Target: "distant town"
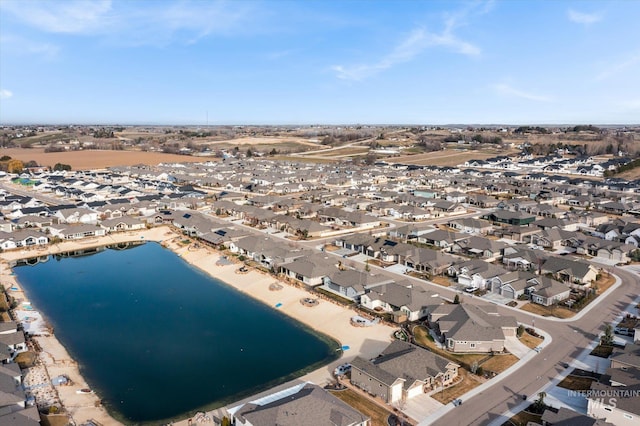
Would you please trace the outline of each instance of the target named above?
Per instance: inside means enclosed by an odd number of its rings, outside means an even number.
[[[106,423],[73,409],[58,390],[66,376],[37,378],[45,364],[39,339],[53,334],[11,276],[11,268],[25,262],[36,264],[51,254],[139,239],[160,228],[176,237],[171,248],[189,260],[189,249],[206,250],[230,264],[237,276],[258,271],[278,285],[292,289],[309,312],[326,304],[348,311],[343,326],[363,340],[373,329],[389,338],[374,348],[343,348],[341,359],[310,377],[284,383],[247,399],[186,419],[183,424],[266,425],[288,413],[306,413],[308,424],[375,425],[459,424],[496,425],[637,425],[640,411],[640,126],[569,126],[68,126],[6,126],[0,129],[0,245],[3,269],[0,307],[0,424],[36,425],[50,414],[83,425]]]

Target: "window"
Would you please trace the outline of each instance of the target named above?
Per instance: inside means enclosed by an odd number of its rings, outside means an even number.
[[[604,410],[607,411],[611,412],[612,410],[612,409],[608,407],[604,407]]]
[[[476,347],[476,343],[470,343],[470,348],[472,348],[472,349]]]
[[[624,418],[627,419],[633,419],[633,416],[625,413],[624,415],[623,413]]]

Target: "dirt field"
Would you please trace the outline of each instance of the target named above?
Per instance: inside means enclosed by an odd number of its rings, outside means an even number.
[[[445,151],[432,152],[407,156],[396,157],[389,159],[390,162],[408,164],[424,165],[447,166],[456,166],[464,163],[465,161],[473,159],[484,159],[497,156],[498,155],[507,155],[511,153],[511,151],[507,150],[500,152],[456,150],[443,150]]]
[[[542,343],[544,339],[536,337],[533,336],[526,332],[525,331],[521,337],[520,336],[520,341],[528,347],[532,349],[538,346]]]
[[[591,385],[596,379],[590,377],[586,377],[569,375],[556,386],[563,388],[571,390],[589,390]]]
[[[573,317],[576,313],[564,307],[560,306],[551,306],[547,307],[530,302],[523,305],[520,309],[540,315],[545,316],[551,316],[564,319]]]
[[[510,367],[518,361],[518,359],[515,355],[510,354],[506,355],[496,355],[488,359],[488,360],[481,364],[483,370],[487,371],[491,371],[496,373],[500,373]]]
[[[197,157],[150,152],[128,151],[98,151],[88,150],[68,152],[45,153],[44,149],[38,148],[30,149],[9,148],[5,149],[0,149],[0,156],[6,155],[27,162],[33,160],[43,166],[53,166],[57,163],[68,164],[75,170],[97,169],[115,166],[123,166],[139,164],[155,165],[165,162],[201,162],[213,159],[208,157]]]
[[[311,142],[307,139],[295,137],[268,137],[249,137],[230,139],[226,140],[208,141],[202,143],[206,145],[217,145],[221,144],[233,146],[242,146],[265,145],[274,145],[290,143],[299,144],[316,147],[318,147],[320,143]]]

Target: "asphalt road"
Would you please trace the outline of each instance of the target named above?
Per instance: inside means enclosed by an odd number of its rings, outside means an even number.
[[[621,278],[622,284],[602,299],[598,298],[595,305],[587,314],[576,320],[570,321],[556,321],[535,317],[535,327],[543,329],[552,336],[552,343],[547,346],[523,367],[513,374],[504,378],[488,389],[474,397],[464,400],[462,405],[442,416],[431,424],[452,426],[457,425],[486,425],[495,420],[503,413],[522,402],[522,395],[534,396],[542,386],[549,382],[564,369],[561,363],[568,362],[577,357],[603,330],[606,323],[610,323],[640,295],[640,277],[633,273],[616,267],[612,272]],[[499,307],[500,314],[515,316],[519,322],[531,324],[532,316],[506,308]],[[464,303],[475,303],[464,298]]]

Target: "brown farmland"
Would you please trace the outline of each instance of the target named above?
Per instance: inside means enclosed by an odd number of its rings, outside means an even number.
[[[209,157],[198,157],[152,152],[130,151],[90,150],[45,153],[43,148],[24,149],[20,148],[4,148],[0,150],[0,156],[8,156],[26,162],[33,160],[42,166],[49,166],[53,167],[56,163],[68,164],[75,170],[99,169],[108,167],[119,166],[128,166],[137,164],[156,165],[160,163],[173,162],[201,162],[213,159]]]

